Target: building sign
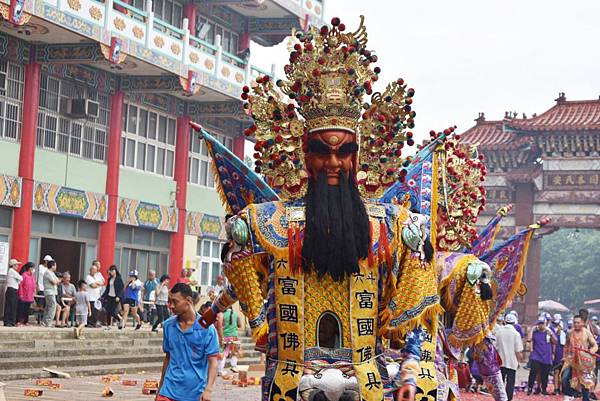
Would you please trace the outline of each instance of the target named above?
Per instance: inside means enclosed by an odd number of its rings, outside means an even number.
[[[53,214],[64,215],[96,221],[107,221],[107,196],[103,194],[78,190],[54,184],[45,183],[35,181],[33,191],[33,210]]]
[[[15,177],[7,175],[0,175],[0,205],[14,207],[21,207],[22,185],[22,179],[19,177]]]
[[[158,227],[162,219],[160,207],[157,205],[149,204],[140,202],[138,206],[135,211],[136,218],[139,225],[154,228]]]
[[[203,236],[208,236],[216,238],[219,238],[221,232],[222,226],[220,217],[204,214],[200,223],[201,232],[203,233]]]
[[[600,171],[552,172],[544,172],[544,189],[549,190],[600,190]]]
[[[9,243],[7,242],[0,242],[0,275],[6,275],[8,272],[9,250]]]
[[[56,197],[56,203],[60,214],[79,216],[83,215],[90,206],[84,191],[74,190],[62,187],[59,191]]]
[[[173,232],[177,231],[178,219],[178,211],[176,208],[148,203],[126,198],[119,198],[118,202],[117,217],[117,223],[154,229]]]
[[[508,203],[513,202],[513,192],[505,187],[487,187],[486,190],[486,201],[494,203]]]
[[[226,237],[223,218],[218,216],[210,215],[198,212],[188,211],[186,219],[186,234],[206,238],[225,239]]]

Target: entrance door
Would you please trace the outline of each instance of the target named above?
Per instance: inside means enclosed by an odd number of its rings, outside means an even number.
[[[71,275],[71,283],[75,284],[80,278],[80,272],[82,269],[83,260],[82,259],[84,243],[79,242],[46,238],[42,238],[40,252],[41,258],[45,255],[51,255],[58,265],[57,271],[62,272],[69,271]]]

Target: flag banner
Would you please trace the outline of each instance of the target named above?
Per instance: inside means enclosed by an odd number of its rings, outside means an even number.
[[[212,160],[212,164],[218,191],[224,204],[227,208],[227,212],[235,214],[244,209],[248,204],[255,203],[260,203],[279,200],[278,196],[266,182],[248,166],[214,137],[208,133],[205,129],[200,127],[200,135],[205,141]]]

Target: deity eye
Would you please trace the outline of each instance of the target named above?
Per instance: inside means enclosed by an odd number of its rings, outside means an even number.
[[[341,146],[338,150],[338,155],[342,155],[343,156],[352,154],[357,152],[358,150],[358,144],[354,142],[350,142],[352,143],[346,143]]]
[[[321,142],[317,140],[310,140],[308,143],[308,149],[309,153],[313,153],[318,154],[325,155],[330,153],[330,148],[322,142]]]

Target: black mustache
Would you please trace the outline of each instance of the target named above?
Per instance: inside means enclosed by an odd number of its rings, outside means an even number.
[[[306,198],[306,222],[302,254],[303,266],[305,271],[315,270],[320,277],[328,273],[335,281],[342,281],[346,276],[359,271],[358,261],[367,257],[370,244],[369,231],[369,220],[353,176],[339,172],[339,186],[328,186],[327,181],[327,174],[322,170],[315,179],[309,181],[308,192]]]

